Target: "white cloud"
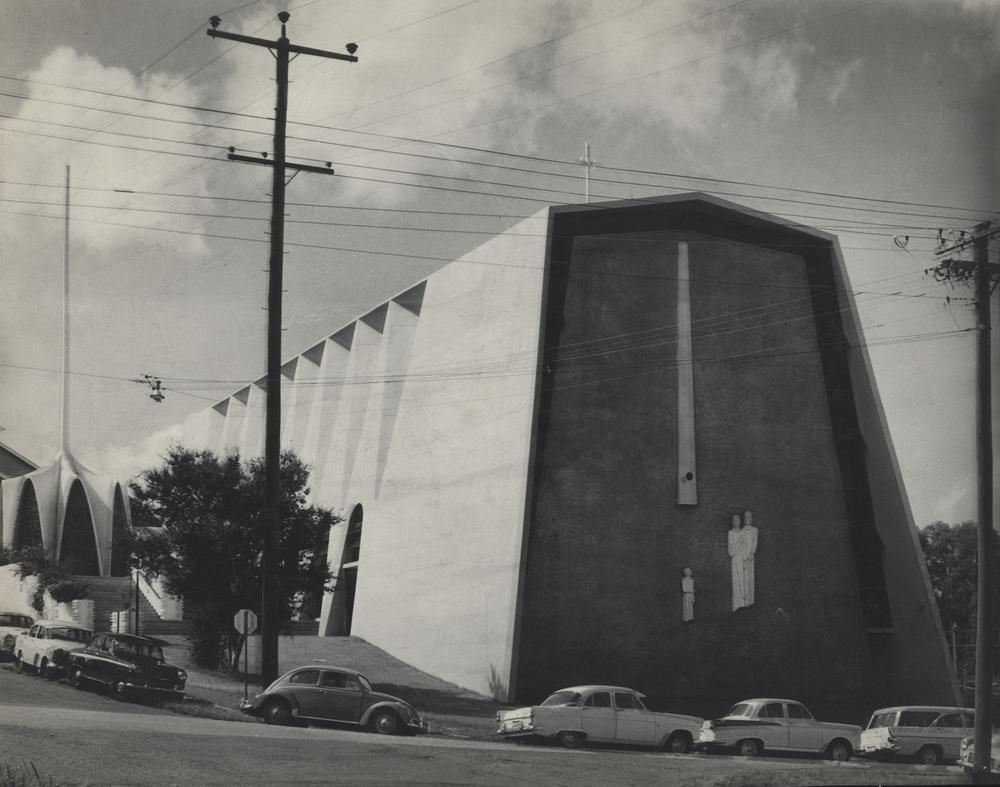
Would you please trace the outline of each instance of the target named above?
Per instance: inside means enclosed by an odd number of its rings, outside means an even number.
[[[112,92],[152,99],[162,95],[176,78],[168,74],[151,72],[138,79],[126,69],[106,66],[65,46],[53,50],[34,71],[27,74],[29,100],[22,103],[14,120],[6,125],[8,131],[2,153],[3,172],[12,179],[39,180],[38,171],[62,175],[65,164],[70,166],[71,184],[84,183],[91,189],[112,189],[135,183],[157,183],[191,160],[169,155],[154,155],[150,150],[205,154],[205,149],[182,143],[195,141],[195,126],[185,125],[198,119],[193,111],[170,107],[167,115],[159,107],[78,90],[68,91],[54,85],[68,85],[93,91]],[[124,225],[175,227],[177,222],[167,215],[86,209],[77,198],[71,208],[73,241],[101,254],[121,253],[150,242],[150,233]],[[175,249],[190,254],[203,254],[206,246],[198,235],[177,234],[172,241]],[[129,207],[132,198],[122,192],[88,196],[88,201],[106,206]],[[194,92],[184,88],[170,92],[170,101],[183,104],[195,104]],[[61,206],[30,210],[62,218]],[[196,177],[188,184],[204,193],[204,180]],[[142,117],[160,115],[179,122],[167,123]],[[96,110],[111,110],[126,113],[124,117]],[[50,201],[57,204],[62,200],[53,196]]]
[[[863,66],[863,60],[860,58],[856,58],[847,63],[835,69],[830,77],[828,92],[828,100],[830,104],[837,104],[851,86],[851,82],[854,76],[860,71]]]
[[[177,425],[153,433],[141,440],[126,445],[106,446],[98,456],[94,466],[102,475],[123,480],[133,478],[146,469],[161,466],[169,448],[180,443],[182,438],[182,427]]]

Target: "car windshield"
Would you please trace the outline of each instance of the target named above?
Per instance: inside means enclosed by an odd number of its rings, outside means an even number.
[[[89,630],[66,627],[57,627],[49,629],[48,638],[57,639],[86,644],[90,638],[90,634]]]
[[[547,698],[542,704],[543,707],[564,706],[576,706],[580,701],[581,697],[580,693],[573,691],[558,691]]]
[[[28,628],[32,625],[33,621],[30,617],[22,615],[10,613],[0,613],[0,626],[4,626]]]
[[[896,714],[895,712],[889,712],[887,713],[877,713],[873,715],[868,725],[868,729],[892,726],[895,720]]]
[[[119,643],[118,647],[126,652],[129,656],[145,658],[160,662],[164,661],[164,657],[160,646],[155,644],[136,641],[128,641]]]
[[[753,711],[753,706],[748,703],[738,703],[729,709],[725,715],[727,717],[747,717],[752,715]]]

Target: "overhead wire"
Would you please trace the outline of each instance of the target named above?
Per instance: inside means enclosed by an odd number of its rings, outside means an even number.
[[[359,169],[468,183],[479,185],[492,185],[540,193],[557,194],[579,198],[578,194],[555,187],[547,187],[518,184],[452,175],[443,175],[419,171],[354,164],[350,165]],[[460,189],[455,187],[402,181],[390,181],[340,173],[339,178],[386,183],[408,187],[474,194],[478,196],[500,197],[552,205],[557,200],[519,195],[484,193],[480,190]],[[91,140],[81,140],[40,132],[7,129],[8,132],[55,139],[72,139],[77,142],[139,152],[145,152],[210,161],[222,161],[213,157],[180,151],[158,150]],[[752,195],[713,190],[713,194],[759,200],[774,201],[840,210],[859,210],[854,207],[762,195]],[[908,211],[872,208],[864,208],[865,212],[949,221],[954,220],[969,221],[964,217],[930,215]],[[637,185],[652,190],[685,191],[683,187],[660,184],[622,184],[617,185]],[[593,195],[603,200],[619,200],[623,198],[612,195]],[[185,143],[183,144],[198,144],[206,147],[223,148],[205,143]],[[634,204],[642,201],[642,197],[630,199]],[[294,169],[294,161],[288,165]]]
[[[662,177],[670,177],[723,184],[791,191],[796,193],[855,200],[867,203],[906,206],[943,210],[956,210],[983,213],[983,208],[905,201],[871,197],[745,181],[724,179],[633,168],[622,168],[602,165],[601,169]],[[401,141],[443,146],[473,152],[510,157],[544,163],[578,167],[577,162],[534,156],[530,156],[492,149],[446,143],[418,138],[367,132],[355,132],[351,130],[289,120],[289,124],[350,133],[358,133]],[[145,102],[198,111],[259,120],[271,120],[267,117],[205,107],[147,100],[137,97],[117,96]],[[303,138],[304,141],[333,145],[342,144],[335,141]],[[60,85],[56,86],[102,94],[106,92]],[[555,173],[524,169],[525,171],[553,176],[566,177]],[[616,181],[608,179],[598,179],[610,183],[630,184],[630,181]],[[394,153],[394,151],[375,148],[373,152]],[[427,158],[426,154],[397,153],[401,155],[413,155]],[[464,162],[488,166],[501,166],[480,162]],[[655,188],[657,184],[635,183],[646,187]],[[9,76],[0,74],[2,79],[19,79]],[[962,217],[946,217],[958,220],[969,220]],[[242,132],[266,133],[243,129]],[[147,119],[164,120],[150,115]],[[850,206],[838,206],[848,210]],[[302,159],[316,161],[323,159]]]

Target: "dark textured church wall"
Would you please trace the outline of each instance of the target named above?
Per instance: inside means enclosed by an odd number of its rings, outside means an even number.
[[[560,686],[592,682],[625,684],[646,692],[654,702],[706,715],[721,713],[731,702],[752,696],[794,696],[828,715],[850,718],[885,694],[873,665],[826,390],[804,258],[704,234],[672,231],[561,237],[553,241],[540,398],[518,655],[517,699],[534,702]],[[676,504],[676,352],[677,240],[687,239],[690,251],[698,491],[696,507]],[[726,549],[730,515],[752,509],[760,535],[756,559],[756,604],[732,613],[730,561]],[[696,585],[695,620],[681,623],[680,577],[684,566],[692,567]]]

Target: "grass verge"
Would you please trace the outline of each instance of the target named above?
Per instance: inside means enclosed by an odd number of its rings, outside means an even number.
[[[33,762],[28,761],[18,765],[4,764],[0,765],[0,787],[75,787],[74,783],[58,781],[40,774]]]

